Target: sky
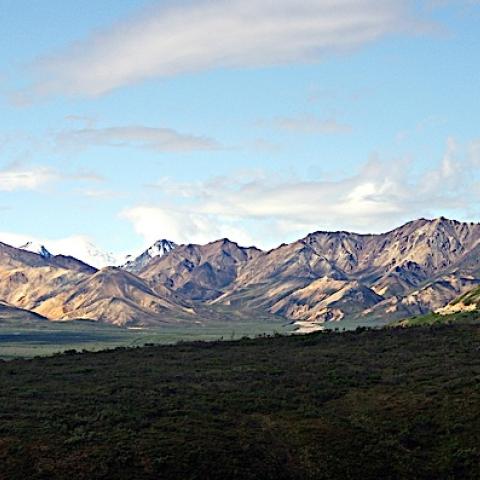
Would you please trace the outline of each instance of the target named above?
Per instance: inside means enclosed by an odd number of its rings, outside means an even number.
[[[269,249],[317,230],[386,231],[414,218],[444,216],[466,221],[480,221],[480,28],[480,0],[228,0],[149,1],[139,0],[0,0],[0,241],[17,245],[32,240],[43,242],[55,252],[81,255],[90,244],[119,257],[140,251],[157,239],[166,238],[179,243],[203,243],[226,237],[243,244]]]

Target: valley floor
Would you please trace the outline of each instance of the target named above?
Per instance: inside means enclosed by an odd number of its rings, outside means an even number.
[[[83,351],[96,351],[120,347],[131,347],[142,346],[146,344],[172,344],[182,341],[204,341],[237,339],[247,336],[273,335],[277,333],[286,334],[294,329],[286,320],[276,322],[263,320],[259,321],[211,322],[206,325],[166,324],[160,327],[137,328],[122,328],[91,321],[79,321],[57,322],[44,321],[24,322],[1,320],[0,325],[0,359],[29,358],[50,355],[70,350]]]
[[[69,354],[0,363],[0,480],[31,479],[234,479],[345,479],[478,479],[480,471],[480,326],[460,324],[282,337],[224,342],[203,342],[79,354]]]

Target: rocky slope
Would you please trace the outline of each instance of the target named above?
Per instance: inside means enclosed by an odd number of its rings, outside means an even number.
[[[119,268],[110,267],[98,270],[72,257],[47,255],[41,250],[36,253],[28,250],[15,248],[5,244],[0,244],[0,300],[10,307],[30,310],[32,315],[43,316],[53,320],[67,320],[81,318],[92,319],[119,325],[133,324],[140,325],[150,325],[189,319],[194,311],[189,302],[165,287],[159,286],[156,293],[141,279]],[[9,312],[5,306],[4,313]]]
[[[417,315],[398,320],[391,325],[395,326],[415,326],[441,324],[453,324],[458,322],[465,324],[478,324],[480,321],[480,285],[477,286],[456,298],[445,306],[424,314]]]
[[[90,318],[121,325],[130,324],[149,325],[180,321],[203,322],[214,317],[234,318],[236,312],[248,312],[282,317],[299,324],[306,330],[317,328],[327,322],[344,320],[385,322],[426,313],[446,306],[449,302],[480,284],[480,225],[439,218],[434,220],[419,219],[384,234],[364,235],[346,232],[314,232],[299,240],[265,252],[253,247],[242,247],[226,238],[204,245],[177,245],[163,240],[123,267],[97,270],[71,257],[35,253],[0,244],[0,300],[18,308],[31,310],[52,319]]]
[[[216,268],[211,268],[211,260],[205,267],[198,246],[177,250],[176,255],[151,263],[138,274],[154,286],[164,284],[194,300],[207,301],[211,304],[229,306],[235,309],[262,309],[297,322],[321,324],[327,321],[346,319],[367,319],[397,318],[427,312],[445,305],[454,298],[477,284],[480,277],[480,225],[439,218],[434,220],[420,219],[406,224],[390,232],[378,235],[363,235],[346,232],[315,232],[302,239],[266,252],[255,250],[235,263],[224,264],[225,258],[210,243],[211,255],[215,258]],[[196,263],[191,264],[191,258],[197,258]]]
[[[55,291],[39,300],[35,311],[52,319],[59,320],[66,320],[78,318],[87,319],[93,319],[121,326],[132,324],[139,325],[152,325],[170,322],[191,316],[194,312],[180,296],[166,289],[162,290],[163,295],[156,293],[143,281],[134,275],[114,267],[107,267],[60,291]]]
[[[95,273],[97,270],[72,257],[47,255],[47,256],[16,248],[0,243],[0,300],[24,309],[33,310],[41,303],[43,297],[67,287]]]
[[[204,302],[216,298],[222,294],[224,290],[234,282],[241,268],[263,253],[257,248],[245,248],[227,239],[223,239],[204,245],[181,245],[167,255],[155,258],[146,265],[137,275],[146,280],[155,290],[165,286],[181,294],[194,301]]]
[[[480,311],[480,287],[477,287],[470,290],[466,293],[460,296],[445,306],[435,311],[441,315],[448,315],[456,313]]]

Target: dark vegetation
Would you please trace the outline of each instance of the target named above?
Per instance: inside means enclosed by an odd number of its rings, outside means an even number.
[[[79,354],[68,352],[51,357],[0,362],[0,479],[109,479],[356,479],[480,479],[480,326],[459,324],[335,333],[322,333],[300,336],[148,347]]]

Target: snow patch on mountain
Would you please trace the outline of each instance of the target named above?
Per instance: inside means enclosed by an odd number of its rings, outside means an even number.
[[[49,246],[53,253],[70,256],[74,257],[90,265],[99,269],[109,266],[119,265],[119,258],[112,253],[104,251],[99,248],[87,237],[79,235],[80,236],[74,236],[64,239],[54,241]]]
[[[162,257],[166,255],[177,247],[177,244],[171,241],[164,239],[162,239],[157,241],[145,251],[133,259],[131,256],[127,257],[127,261],[122,266],[122,268],[128,271],[133,273],[137,273],[150,262],[153,258]]]
[[[38,254],[45,258],[50,258],[55,255],[60,255],[73,257],[87,264],[99,269],[109,266],[121,265],[124,261],[125,256],[117,256],[109,252],[104,251],[97,247],[88,237],[81,235],[76,235],[62,239],[52,240],[46,240],[18,238],[12,237],[11,240],[7,234],[6,239],[8,243],[18,248]]]

